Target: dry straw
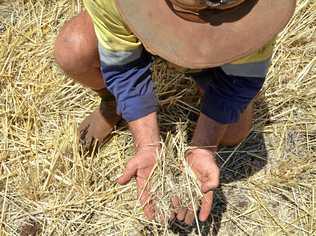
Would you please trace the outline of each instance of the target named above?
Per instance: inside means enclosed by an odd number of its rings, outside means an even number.
[[[38,235],[171,235],[175,234],[164,224],[148,222],[143,216],[141,208],[137,200],[134,182],[122,187],[115,184],[114,180],[122,171],[127,161],[133,154],[132,138],[125,125],[119,128],[109,143],[95,156],[81,156],[76,145],[76,130],[79,123],[100,101],[92,92],[74,83],[59,70],[52,57],[52,46],[57,33],[64,22],[79,11],[80,3],[73,0],[23,0],[0,1],[0,210],[0,225],[1,235],[17,235],[28,232],[36,231]],[[212,221],[207,224],[200,224],[191,233],[229,235],[316,235],[316,229],[316,58],[316,4],[314,0],[299,0],[295,17],[278,38],[270,72],[263,91],[256,101],[256,119],[252,134],[241,144],[233,148],[222,148],[217,157],[222,171],[222,187],[216,192]],[[193,82],[182,74],[168,69],[164,62],[158,60],[152,69],[161,105],[160,120],[164,141],[162,154],[151,180],[156,194],[156,203],[160,213],[168,213],[170,208],[170,197],[176,194],[187,203],[194,201],[197,207],[198,188],[189,172],[182,168],[184,155],[198,109],[197,92]],[[178,225],[182,232],[191,230]]]

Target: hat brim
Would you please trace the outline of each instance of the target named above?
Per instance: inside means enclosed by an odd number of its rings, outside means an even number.
[[[186,20],[176,14],[166,0],[117,0],[117,5],[124,21],[130,29],[141,41],[148,51],[165,59],[170,62],[183,67],[197,69],[214,67],[228,63],[255,52],[262,47],[277,35],[287,24],[294,12],[296,4],[296,0],[248,0],[242,5],[230,10],[222,11],[211,11],[203,15],[203,23],[194,22]]]

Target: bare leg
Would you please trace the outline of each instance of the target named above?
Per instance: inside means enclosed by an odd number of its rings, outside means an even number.
[[[251,130],[252,126],[253,116],[253,102],[251,102],[246,109],[241,115],[240,120],[236,123],[229,125],[220,143],[223,145],[231,146],[236,145],[243,141],[249,134]]]
[[[58,36],[55,45],[55,50],[54,52],[56,61],[65,72],[68,75],[77,82],[96,91],[100,97],[107,97],[95,111],[83,121],[79,128],[80,140],[85,150],[91,149],[97,140],[99,145],[104,143],[113,129],[114,125],[121,119],[116,113],[116,108],[114,98],[110,101],[108,101],[111,96],[109,92],[106,89],[100,70],[100,64],[97,46],[97,40],[92,21],[90,17],[86,12],[82,12],[77,16],[73,18],[65,24]]]

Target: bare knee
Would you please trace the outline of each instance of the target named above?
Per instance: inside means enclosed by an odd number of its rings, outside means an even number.
[[[94,30],[92,22],[89,16],[86,12],[82,12],[82,13],[72,19],[64,25],[57,38],[55,43],[54,52],[54,56],[56,61],[59,65],[67,74],[72,75],[78,75],[86,72],[92,67],[98,66],[98,58],[97,41]]]

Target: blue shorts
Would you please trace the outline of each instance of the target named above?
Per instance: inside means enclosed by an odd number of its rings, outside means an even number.
[[[200,72],[188,74],[193,78],[204,93],[201,102],[201,112],[207,116],[222,124],[231,124],[239,121],[240,115],[246,108],[258,93],[261,89],[264,83],[269,65],[271,60],[268,60],[263,62],[239,65],[230,65],[204,70]]]
[[[189,74],[205,92],[202,99],[201,112],[219,123],[226,124],[237,122],[242,112],[261,89],[263,85],[270,62],[270,60],[265,61],[245,64],[227,64],[220,67],[205,70]],[[153,112],[157,111],[158,102],[154,90],[154,86],[151,77],[151,69],[152,58],[150,54],[143,49],[137,49],[133,51],[123,52],[110,52],[103,48],[99,47],[101,66],[101,72],[108,90],[115,96],[117,104],[117,112],[128,122],[139,119]]]

